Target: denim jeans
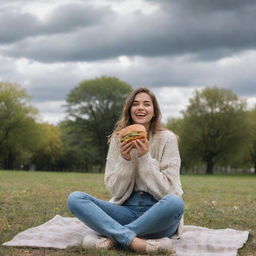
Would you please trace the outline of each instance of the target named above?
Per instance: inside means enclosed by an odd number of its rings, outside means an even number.
[[[165,237],[170,237],[177,231],[184,209],[183,200],[178,196],[169,194],[165,196],[159,201],[155,200],[149,193],[143,192],[133,192],[129,198],[121,205],[117,205],[106,201],[100,200],[90,195],[83,192],[76,191],[70,194],[67,201],[68,207],[74,215],[89,227],[99,233],[111,239],[116,241],[123,246],[127,248],[135,237],[139,237],[147,239],[155,239]]]

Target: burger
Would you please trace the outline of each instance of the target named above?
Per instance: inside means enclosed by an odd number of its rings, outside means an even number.
[[[134,140],[146,138],[147,137],[147,133],[146,128],[142,125],[138,124],[134,124],[126,127],[119,131],[118,133],[120,137],[120,141],[121,143],[126,141],[126,142]]]

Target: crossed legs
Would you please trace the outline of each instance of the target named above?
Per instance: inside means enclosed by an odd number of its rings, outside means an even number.
[[[128,246],[137,251],[143,251],[145,246],[145,240],[140,238],[152,238],[171,237],[176,231],[183,213],[184,207],[182,199],[175,195],[166,195],[159,201],[149,208],[143,213],[138,214],[135,210],[127,206],[122,205],[118,205],[98,199],[88,194],[76,191],[70,194],[67,201],[69,208],[74,215],[92,229],[127,248]]]

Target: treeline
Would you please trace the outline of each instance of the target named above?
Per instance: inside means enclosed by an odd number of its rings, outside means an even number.
[[[103,172],[108,149],[108,136],[112,133],[114,126],[120,115],[124,101],[132,89],[131,85],[112,77],[102,77],[83,81],[67,95],[65,108],[66,118],[56,126],[40,122],[38,112],[30,103],[28,94],[21,86],[9,83],[0,82],[0,169],[64,171]],[[168,120],[166,127],[174,131],[179,137],[179,142],[182,161],[182,172],[191,172],[189,171],[212,173],[217,169],[234,168],[242,168],[247,169],[256,168],[256,108],[247,110],[245,101],[240,99],[232,91],[213,87],[200,91],[196,91],[188,106],[182,113],[183,117]]]
[[[0,82],[0,169],[14,170],[13,169],[34,170],[67,171],[103,172],[104,168],[108,146],[108,137],[113,130],[114,125],[118,119],[121,113],[123,102],[132,89],[130,85],[113,77],[102,77],[97,79],[83,81],[67,95],[65,109],[67,116],[65,120],[61,122],[56,126],[45,123],[39,122],[39,113],[30,103],[28,94],[21,86],[9,83]]]
[[[195,95],[191,98],[188,107],[182,112],[183,118],[169,119],[167,127],[174,131],[179,137],[179,142],[182,161],[182,171],[187,172],[191,172],[212,174],[214,171],[223,172],[227,170],[234,170],[240,169],[244,173],[249,170],[253,170],[256,175],[256,107],[247,111],[246,101],[240,98],[230,90],[214,87],[212,88],[207,88],[202,91],[195,91]]]

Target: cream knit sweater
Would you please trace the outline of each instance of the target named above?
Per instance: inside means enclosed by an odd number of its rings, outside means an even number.
[[[160,200],[165,194],[175,194],[181,196],[183,193],[180,181],[180,157],[178,147],[177,138],[175,134],[168,130],[158,131],[156,134],[150,136],[149,142],[150,146],[149,152],[141,157],[137,157],[135,149],[131,151],[131,160],[128,161],[123,158],[120,153],[120,143],[117,135],[111,138],[107,159],[105,173],[105,183],[112,196],[111,202],[117,204],[122,204],[131,194],[135,190],[141,190],[150,193],[156,200]],[[180,225],[178,234],[181,232],[181,225]],[[182,225],[183,220],[181,222]]]

